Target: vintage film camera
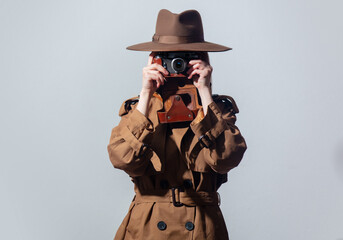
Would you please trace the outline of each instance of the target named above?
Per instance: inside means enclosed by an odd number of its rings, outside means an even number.
[[[188,79],[187,72],[189,69],[188,64],[191,59],[201,59],[201,53],[191,52],[159,52],[154,56],[153,62],[161,65],[168,70],[170,74],[164,78],[168,81],[156,91],[162,96],[164,109],[158,112],[158,115],[160,123],[186,122],[194,119],[199,109],[201,108],[199,96],[196,88],[193,83],[193,79]]]
[[[194,59],[198,59],[200,58],[199,53],[193,52],[160,52],[155,56],[154,61],[155,62],[163,66],[170,74],[170,76],[175,77],[186,77],[187,74],[186,74],[189,69],[188,64],[190,60]]]

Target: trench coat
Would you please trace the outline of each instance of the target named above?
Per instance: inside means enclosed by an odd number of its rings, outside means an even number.
[[[108,150],[110,159],[114,167],[125,171],[131,178],[134,184],[135,197],[131,203],[129,210],[113,239],[118,240],[145,239],[143,240],[167,239],[184,240],[188,239],[225,240],[229,239],[227,229],[219,205],[220,200],[217,191],[221,184],[227,181],[227,172],[239,164],[247,147],[245,141],[235,123],[238,110],[234,100],[228,96],[213,95],[214,100],[209,106],[205,117],[201,108],[192,122],[160,124],[158,120],[157,111],[163,109],[163,102],[159,94],[155,93],[150,101],[148,116],[144,115],[136,109],[138,98],[130,98],[122,104],[119,113],[121,117],[120,123],[112,129]]]

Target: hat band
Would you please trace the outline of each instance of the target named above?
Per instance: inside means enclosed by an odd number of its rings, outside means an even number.
[[[188,43],[199,42],[203,42],[204,40],[203,36],[163,36],[157,35],[155,34],[152,39],[153,42],[156,42],[164,44],[179,44]]]

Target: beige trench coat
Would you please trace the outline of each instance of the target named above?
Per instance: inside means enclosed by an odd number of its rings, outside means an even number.
[[[138,99],[130,99],[124,102],[120,110],[121,121],[118,126],[113,128],[108,149],[110,159],[114,167],[124,170],[132,179],[136,195],[131,204],[128,213],[119,228],[114,239],[119,240],[142,239],[147,240],[154,239],[167,239],[184,240],[188,239],[227,240],[228,235],[225,223],[219,207],[217,190],[227,179],[227,172],[238,165],[241,160],[246,149],[246,143],[235,123],[238,109],[233,99],[227,96],[214,96],[214,101],[209,106],[205,117],[201,108],[195,119],[191,122],[160,124],[157,117],[157,111],[163,109],[163,104],[161,98],[156,92],[150,102],[149,113],[147,117],[136,109]]]

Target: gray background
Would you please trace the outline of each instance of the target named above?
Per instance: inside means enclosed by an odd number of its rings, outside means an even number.
[[[119,121],[118,112],[121,102],[139,93],[141,84],[141,71],[147,61],[148,52],[132,52],[125,50],[125,46],[151,40],[158,11],[163,7],[177,13],[188,9],[196,9],[202,14],[206,40],[233,47],[233,51],[209,54],[214,68],[213,78],[214,92],[234,96],[241,111],[237,124],[248,142],[248,150],[240,166],[229,173],[229,182],[220,189],[223,211],[232,240],[285,240],[294,239],[317,240],[343,239],[343,122],[342,102],[343,30],[342,1],[295,0],[227,1],[142,1],[78,0],[48,1],[0,0],[0,131],[0,239],[56,240],[61,239],[112,239],[128,208],[133,195],[133,186],[126,174],[112,167],[106,150],[111,130]]]

